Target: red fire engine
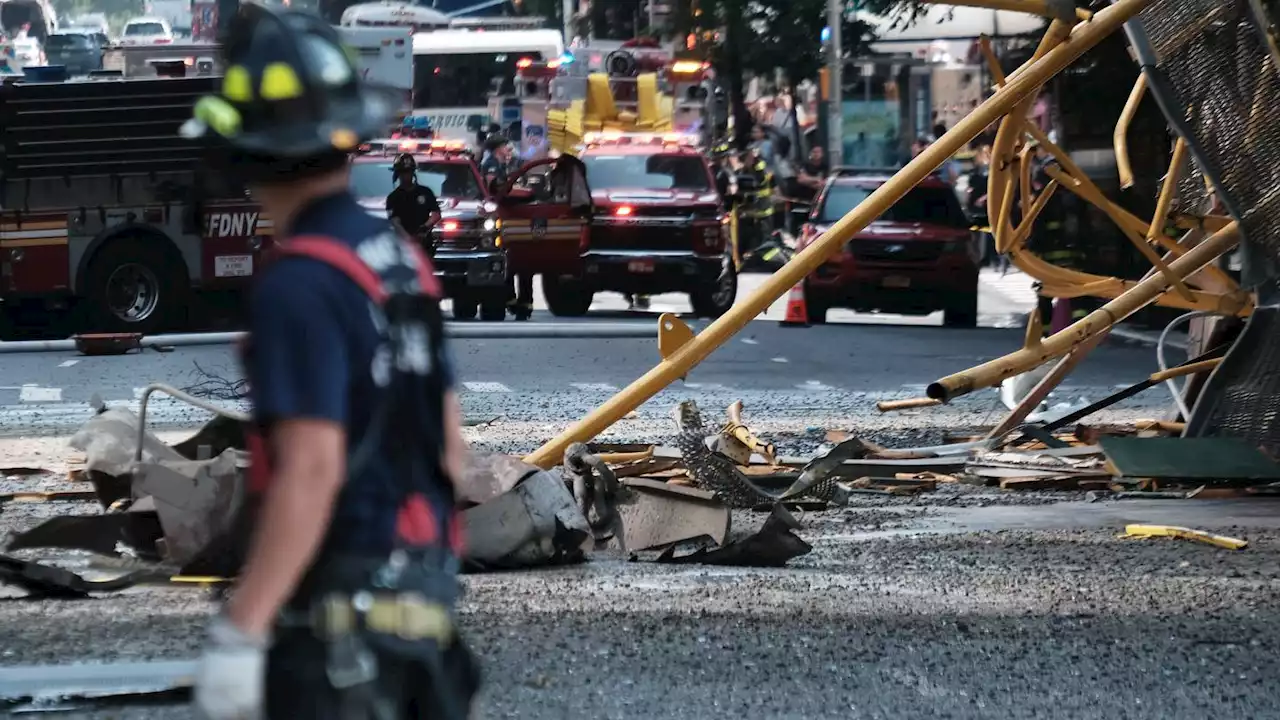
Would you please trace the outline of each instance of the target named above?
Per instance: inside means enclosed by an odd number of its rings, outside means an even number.
[[[0,313],[10,329],[43,330],[62,329],[68,319],[73,329],[150,333],[183,326],[194,292],[237,291],[245,285],[271,242],[273,226],[241,188],[227,186],[223,179],[203,169],[201,148],[177,135],[196,98],[213,90],[213,77],[57,82],[22,82],[0,86],[0,279]]]

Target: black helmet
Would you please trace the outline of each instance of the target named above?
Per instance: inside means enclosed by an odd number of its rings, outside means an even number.
[[[183,136],[209,138],[215,145],[247,155],[250,161],[295,161],[350,152],[362,142],[386,130],[391,121],[396,101],[387,93],[364,85],[336,31],[317,16],[294,10],[276,12],[254,4],[242,3],[223,40],[225,70],[218,93],[201,98],[195,106],[194,117],[183,126]]]
[[[417,162],[411,154],[403,153],[396,157],[393,163],[392,168],[393,175],[398,177],[403,173],[415,174],[417,169]]]

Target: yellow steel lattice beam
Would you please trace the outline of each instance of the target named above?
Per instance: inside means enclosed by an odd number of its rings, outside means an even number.
[[[1083,23],[1073,25],[1054,20],[1032,59],[1008,77],[1006,84],[933,143],[826,232],[800,252],[756,290],[671,355],[585,417],[526,457],[528,462],[547,469],[560,461],[568,444],[591,439],[681,377],[822,264],[854,236],[981,133],[985,128],[1012,110],[1022,109],[1014,117],[1025,118],[1026,110],[1043,84],[1155,1],[1151,0],[1118,0]],[[998,156],[1005,163],[1020,132],[1006,124],[1002,126],[1004,153]],[[1175,262],[1182,262],[1209,245],[1208,241]],[[997,207],[1005,195],[999,193],[993,198]],[[1049,2],[1041,2],[1048,17]],[[1030,7],[1033,0],[1028,0],[1019,6]]]

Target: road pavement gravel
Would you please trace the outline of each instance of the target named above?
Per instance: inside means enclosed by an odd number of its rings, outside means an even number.
[[[1247,538],[1251,547],[1239,553],[1182,541],[1118,539],[1124,516],[1143,521],[1175,510],[1167,501],[1080,503],[1080,493],[1002,493],[965,486],[948,486],[918,498],[859,497],[851,508],[798,515],[813,552],[778,570],[651,565],[609,555],[577,567],[466,577],[463,625],[484,662],[487,679],[480,717],[542,720],[741,717],[767,720],[877,718],[1266,718],[1278,715],[1276,651],[1280,646],[1274,608],[1280,583],[1280,517],[1265,500],[1210,504],[1178,503],[1176,511],[1199,517],[1200,526]],[[145,588],[85,601],[0,601],[0,664],[185,658],[197,653],[203,625],[216,606],[206,590]],[[71,713],[70,718],[192,718],[185,707],[130,707]],[[8,505],[0,515],[0,532],[17,529],[68,508],[46,505]],[[762,514],[735,511],[734,527],[745,532],[762,522]],[[52,439],[25,445],[46,458]],[[46,480],[43,489],[62,487],[60,480]],[[61,556],[75,567],[86,560]]]
[[[1280,587],[1280,525],[1256,503],[1193,512],[1178,502],[1179,514],[1251,541],[1240,553],[1186,542],[1118,540],[1125,518],[1158,519],[1175,508],[1167,504],[1080,503],[1079,493],[1002,493],[949,485],[919,498],[859,497],[851,508],[799,515],[801,534],[815,549],[783,569],[763,570],[657,565],[608,556],[578,567],[466,577],[462,615],[470,641],[483,658],[487,678],[480,717],[564,720],[756,718],[766,720],[1114,718],[1279,718],[1276,601]],[[834,427],[889,446],[925,445],[993,423],[1002,412],[990,390],[943,407],[881,415],[872,408],[876,399],[921,396],[924,383],[1018,347],[1021,331],[988,328],[972,331],[878,325],[783,330],[770,323],[758,323],[672,388],[611,429],[603,439],[632,442],[669,440],[675,430],[669,412],[677,400],[694,395],[710,420],[734,399],[746,399],[746,422],[788,454],[812,454]],[[650,367],[657,357],[651,341],[462,343],[456,349],[468,415],[494,421],[465,431],[481,449],[525,453]],[[183,658],[197,654],[204,624],[216,607],[206,590],[140,588],[83,602],[0,599],[0,664]],[[61,401],[80,404],[94,392],[125,401],[148,380],[182,381],[194,366],[235,368],[227,349],[207,348],[120,358],[88,358],[66,367],[67,355],[0,356],[4,385],[58,388]],[[0,489],[60,489],[66,435],[85,411],[9,407],[0,410],[0,467],[33,464],[56,472],[46,479],[0,479]],[[1106,345],[1076,372],[1054,402],[1099,397],[1152,371],[1150,349]],[[0,534],[25,529],[56,513],[93,511],[90,505],[8,505],[0,513]],[[187,707],[134,708],[71,712],[70,718],[193,718]],[[1105,420],[1160,416],[1168,403],[1158,388],[1101,417]],[[734,528],[748,531],[764,516],[738,511]],[[168,427],[188,427],[201,417],[173,415]],[[82,569],[89,559],[69,553],[59,560]]]

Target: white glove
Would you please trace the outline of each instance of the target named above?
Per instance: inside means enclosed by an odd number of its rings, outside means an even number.
[[[266,640],[249,636],[220,615],[212,622],[196,676],[194,691],[194,703],[199,716],[208,720],[252,720],[263,716],[263,710]]]

